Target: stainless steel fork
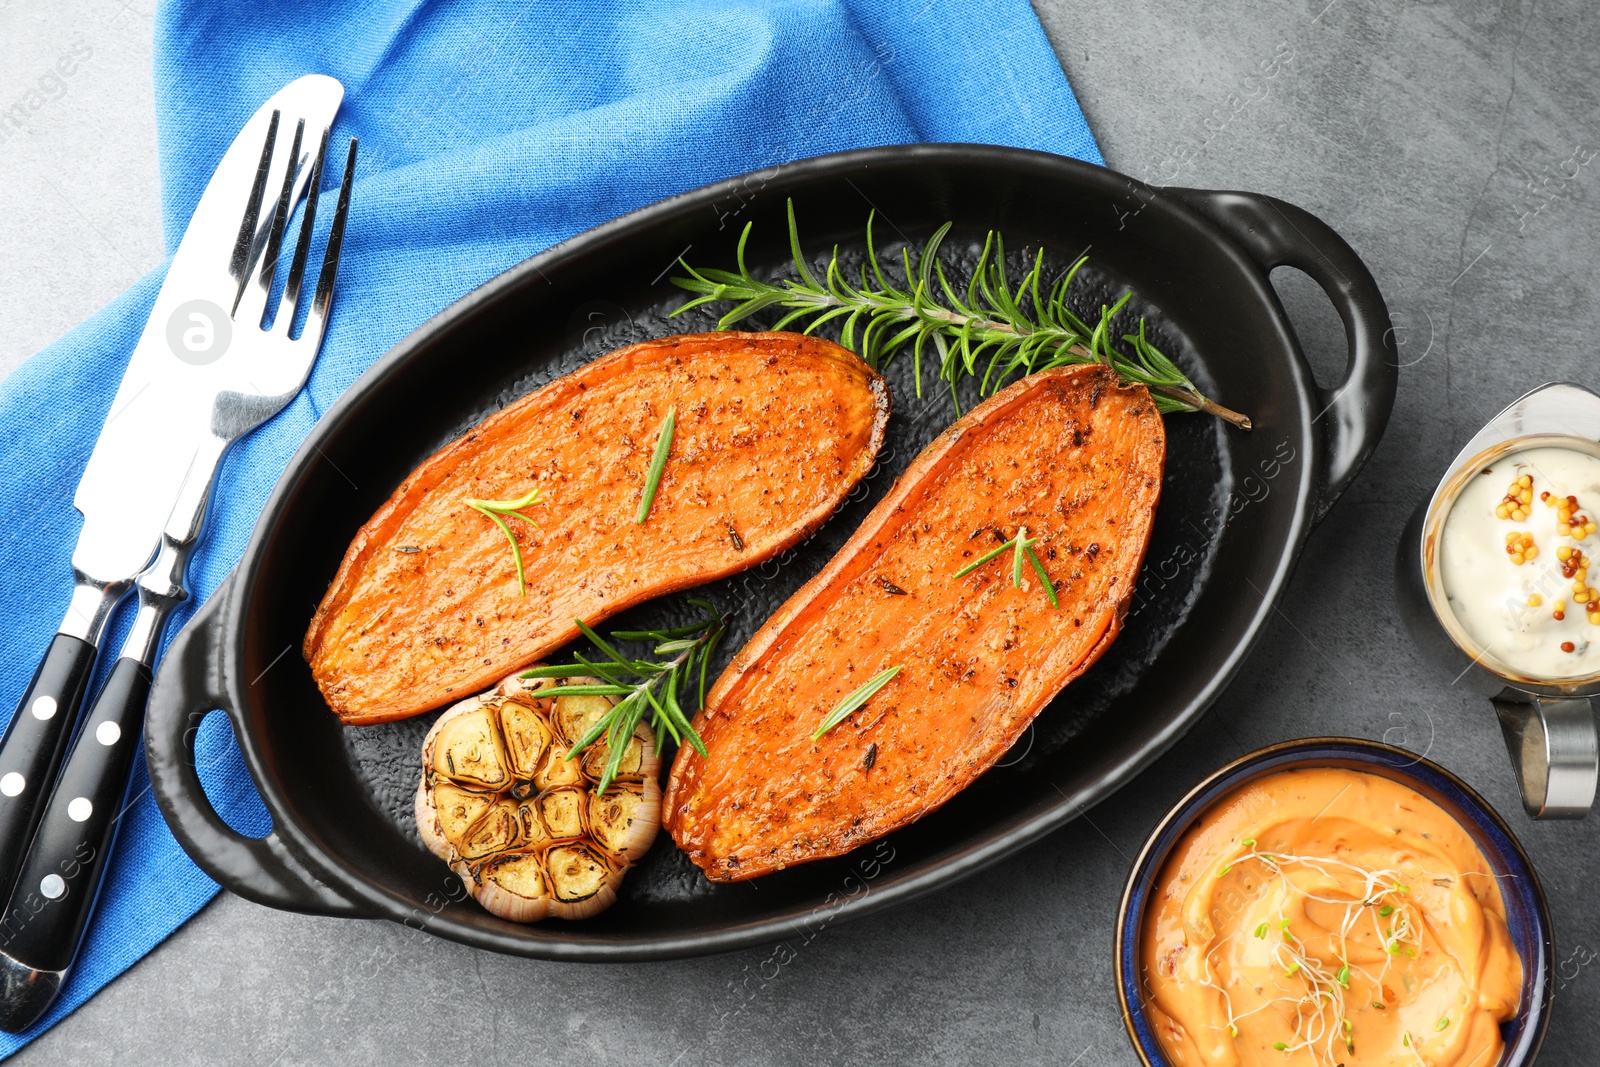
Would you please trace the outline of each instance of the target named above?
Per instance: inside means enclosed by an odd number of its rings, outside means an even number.
[[[287,151],[282,145],[280,113],[274,110],[228,269],[238,282],[231,316],[235,333],[212,400],[209,430],[198,443],[156,556],[136,582],[139,604],[130,632],[71,749],[13,887],[0,929],[0,1029],[17,1032],[35,1023],[53,1003],[70,970],[87,927],[115,839],[118,819],[127,806],[127,782],[142,724],[153,665],[170,612],[187,596],[185,577],[190,555],[202,531],[218,468],[229,445],[283,408],[299,392],[316,358],[327,323],[349,206],[358,143],[351,139],[321,268],[307,307],[304,284],[329,137],[323,128],[309,179],[303,182],[305,120],[297,119]],[[288,222],[303,196],[304,213],[280,299],[270,323],[265,317]],[[265,198],[274,176],[280,176],[276,198],[269,206]],[[292,328],[303,310],[306,322],[297,336]]]

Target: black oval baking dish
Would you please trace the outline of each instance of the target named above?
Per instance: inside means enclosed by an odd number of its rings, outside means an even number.
[[[322,914],[386,918],[482,948],[535,957],[592,960],[664,958],[731,950],[865,914],[951,883],[1048,834],[1126,782],[1188,730],[1235,673],[1284,587],[1309,530],[1349,483],[1374,448],[1392,408],[1397,374],[1386,307],[1372,277],[1348,245],[1316,217],[1283,202],[1253,194],[1153,188],[1099,167],[1047,154],[986,146],[928,145],[861,150],[803,161],[691,191],[582,234],[507,271],[428,322],[366,372],[317,425],[282,475],[233,574],[174,641],[152,691],[146,747],[154,792],[177,838],[207,873],[240,895],[275,907]],[[589,922],[514,925],[483,912],[421,843],[409,818],[422,734],[434,716],[379,727],[343,728],[328,710],[298,655],[263,670],[302,634],[352,535],[414,466],[477,420],[539,384],[625,342],[711,327],[707,313],[666,319],[685,296],[670,284],[676,259],[727,267],[743,224],[754,222],[747,258],[758,273],[783,274],[789,258],[785,204],[792,198],[808,248],[860,259],[867,213],[876,208],[879,251],[903,239],[916,247],[944,220],[956,221],[944,254],[969,266],[988,229],[1002,230],[1012,251],[1044,246],[1056,271],[1087,249],[1093,258],[1079,300],[1088,308],[1130,289],[1155,338],[1213,398],[1255,420],[1249,433],[1197,414],[1168,416],[1169,462],[1153,539],[1124,633],[1100,663],[1057,698],[1007,759],[936,813],[856,853],[779,872],[751,886],[709,884],[664,837],[624,882],[619,903]],[[736,614],[729,652],[832,554],[898,472],[955,416],[941,382],[917,398],[908,355],[888,369],[897,410],[875,475],[814,539],[764,567],[698,591]],[[225,709],[276,828],[264,839],[240,838],[208,804],[193,767],[192,724],[209,709]],[[1301,268],[1324,288],[1345,322],[1351,356],[1344,381],[1319,390],[1267,276],[1279,264]],[[637,609],[626,621],[671,619],[686,609],[670,597]]]

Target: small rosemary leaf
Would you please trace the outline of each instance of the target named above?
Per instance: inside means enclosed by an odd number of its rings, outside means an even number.
[[[746,289],[770,288],[757,281],[746,273],[738,273],[717,269],[706,269],[700,272],[702,277],[723,291],[723,297],[727,299],[732,291],[742,291]]]
[[[913,322],[911,325],[903,327],[900,331],[891,337],[885,344],[885,350],[891,352],[902,346],[919,332],[922,328],[920,323]]]
[[[764,292],[751,297],[722,316],[718,324],[718,329],[726,329],[780,301],[783,297],[782,292]]]
[[[1028,544],[1026,527],[1019,527],[1018,532],[1012,543],[1013,549],[1012,581],[1015,588],[1021,588],[1025,552]]]
[[[773,326],[774,332],[780,332],[785,330],[796,321],[813,311],[811,307],[800,307],[790,311],[778,320]]]
[[[712,620],[702,620],[676,627],[661,630],[639,631],[612,631],[611,636],[614,640],[630,641],[648,641],[667,640],[700,634],[709,626]]]
[[[478,506],[494,511],[505,513],[516,511],[542,501],[542,494],[540,488],[536,486],[523,497],[513,500],[479,500],[475,502]]]
[[[954,225],[948,221],[937,228],[924,247],[922,254],[919,258],[918,273],[919,288],[924,292],[932,292],[932,267],[937,262],[938,250]]]
[[[571,664],[534,667],[519,673],[519,677],[525,679],[550,678],[559,678],[581,676],[589,673],[586,667],[581,664]]]
[[[656,446],[647,477],[638,511],[635,518],[636,524],[644,524],[650,511],[662,478],[675,430],[675,407],[670,407],[660,429]]]
[[[838,317],[850,314],[851,308],[847,306],[828,309],[824,311],[804,329],[804,333],[809,334]],[[821,309],[807,309],[808,313],[812,311],[821,311]]]
[[[628,705],[634,698],[629,696],[616,705],[609,711],[596,720],[574,744],[565,757],[566,762],[578,756],[603,735],[611,730]]]
[[[790,197],[787,206],[791,254],[797,271],[806,286],[814,290],[822,288],[813,274],[801,249],[793,201]]]
[[[839,246],[835,243],[825,273],[826,282],[828,293],[836,300],[844,302],[856,295],[844,279],[839,259]]]
[[[538,695],[542,698],[561,696],[599,695],[626,695],[634,691],[631,687],[609,684],[579,684],[568,686],[560,686],[541,690]]]
[[[745,250],[754,226],[753,221],[748,221],[741,233],[736,252],[736,262],[740,275],[749,278],[750,274],[745,262]]]
[[[674,665],[668,673],[662,703],[667,713],[667,718],[675,723],[688,721],[677,697],[681,682],[681,672],[678,665]]]
[[[707,757],[709,754],[707,748],[703,740],[691,723],[686,723],[684,736],[701,757]]]
[[[903,666],[897,665],[878,674],[842,700],[824,719],[812,736],[812,740],[818,740],[861,706],[900,672]]]
[[[618,715],[608,736],[608,757],[596,791],[603,795],[619,772],[628,746],[628,742],[643,715],[644,709],[643,702],[636,700],[626,713]]]
[[[941,262],[935,260],[935,273],[940,287],[948,301],[954,310],[961,311],[967,310],[962,304],[951,285]]]
[[[523,561],[519,545],[509,526],[504,519],[493,511],[481,505],[480,501],[468,501],[469,505],[487,517],[499,527],[507,539],[511,547],[513,555],[520,596],[526,596],[526,586]]]
[[[575,617],[573,621],[583,635],[602,652],[615,662],[625,667],[629,666],[631,661],[622,655],[608,642],[595,631],[580,619]]]
[[[866,227],[866,242],[869,262],[880,287],[886,291],[893,291],[882,271],[875,245],[873,228],[876,212],[875,208],[869,212]],[[862,283],[865,287],[865,278]]]
[[[695,639],[689,638],[677,638],[679,639],[668,640],[656,646],[653,651],[655,655],[665,655],[682,651],[693,647],[699,642]]]
[[[1044,249],[1042,245],[1037,251],[1035,265],[1029,276],[1029,295],[1033,304],[1036,314],[1042,317],[1047,313],[1047,305],[1041,299],[1039,284],[1042,277],[1044,264]]]
[[[699,684],[699,697],[700,707],[704,706],[707,690],[707,676],[710,660],[717,646],[726,632],[726,626],[719,625],[711,634],[704,649],[700,655]]]
[[[666,708],[656,696],[651,688],[642,688],[640,690],[656,713],[655,718],[656,723],[670,718]]]
[[[958,579],[964,577],[1008,550],[1011,546],[1009,542],[992,550],[961,569],[953,576]]]
[[[711,615],[711,621],[722,622],[722,615],[719,609],[711,602],[702,598],[694,597],[689,597],[686,602],[691,606],[696,607],[706,611]]]
[[[1040,579],[1053,609],[1059,609],[1060,605],[1055,588],[1036,552],[1031,547],[1026,550],[1026,554],[1033,568]]]
[[[930,329],[929,325],[919,320],[913,351],[913,372],[916,397],[921,400],[923,394],[922,350]]]
[[[866,309],[858,307],[850,311],[841,330],[841,345],[852,350],[856,350],[855,337],[855,331],[860,318],[866,313]]]
[[[619,685],[631,684],[626,679],[634,673],[629,666],[610,660],[592,660],[580,653],[575,653],[574,657],[584,669],[583,673],[601,678],[603,681]]]
[[[708,294],[691,300],[670,311],[667,316],[669,319],[710,303],[716,302],[719,298],[714,294]],[[673,278],[672,282],[686,288],[685,279]]]
[[[991,252],[996,236],[995,231],[989,231],[986,238],[984,251],[975,267],[971,284],[969,288],[969,304],[976,309],[993,307],[994,303],[992,280],[994,273],[994,258]]]

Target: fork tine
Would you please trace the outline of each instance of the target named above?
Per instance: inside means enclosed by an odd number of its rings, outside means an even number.
[[[288,217],[294,206],[292,201],[301,158],[300,153],[305,125],[305,118],[299,118],[296,125],[281,187],[256,282],[264,315],[265,305],[271,291],[281,250]],[[263,320],[258,315],[253,323],[259,326]]]
[[[230,261],[229,275],[237,280],[237,288],[230,314],[236,311],[249,277],[251,265],[250,254],[256,231],[262,200],[273,155],[281,113],[275,109],[271,115],[262,154]]]
[[[302,339],[311,338],[313,344],[318,344],[326,324],[341,251],[342,242],[352,189],[354,168],[357,156],[358,140],[351,138],[341,183],[337,207],[330,229],[325,254]]]
[[[324,127],[306,188],[306,198],[301,226],[272,331],[288,336],[299,310],[301,289],[312,239],[321,182],[331,128]]]

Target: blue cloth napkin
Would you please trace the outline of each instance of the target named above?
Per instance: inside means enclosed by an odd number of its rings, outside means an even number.
[[[332,144],[359,135],[361,152],[335,307],[322,354],[302,396],[229,454],[208,538],[191,576],[195,605],[211,593],[239,557],[268,490],[317,418],[376,358],[425,320],[481,283],[549,245],[642,205],[721,178],[800,158],[858,147],[925,141],[982,142],[1042,149],[1100,162],[1098,150],[1050,45],[1026,0],[610,0],[585,4],[389,2],[251,5],[191,0],[164,4],[155,29],[155,80],[166,247],[174,249],[219,157],[257,106],[290,79],[314,71],[336,76],[348,89]],[[164,266],[0,384],[0,567],[1,707],[12,708],[64,610],[72,546],[80,523],[70,499],[165,271]],[[102,901],[77,968],[55,1010],[29,1035],[0,1038],[0,1056],[10,1054],[148,952],[218,891],[176,845],[150,796],[141,757]],[[271,827],[222,714],[214,712],[201,729],[197,760],[214,804],[236,829],[260,835]],[[116,649],[127,611],[106,644]]]

